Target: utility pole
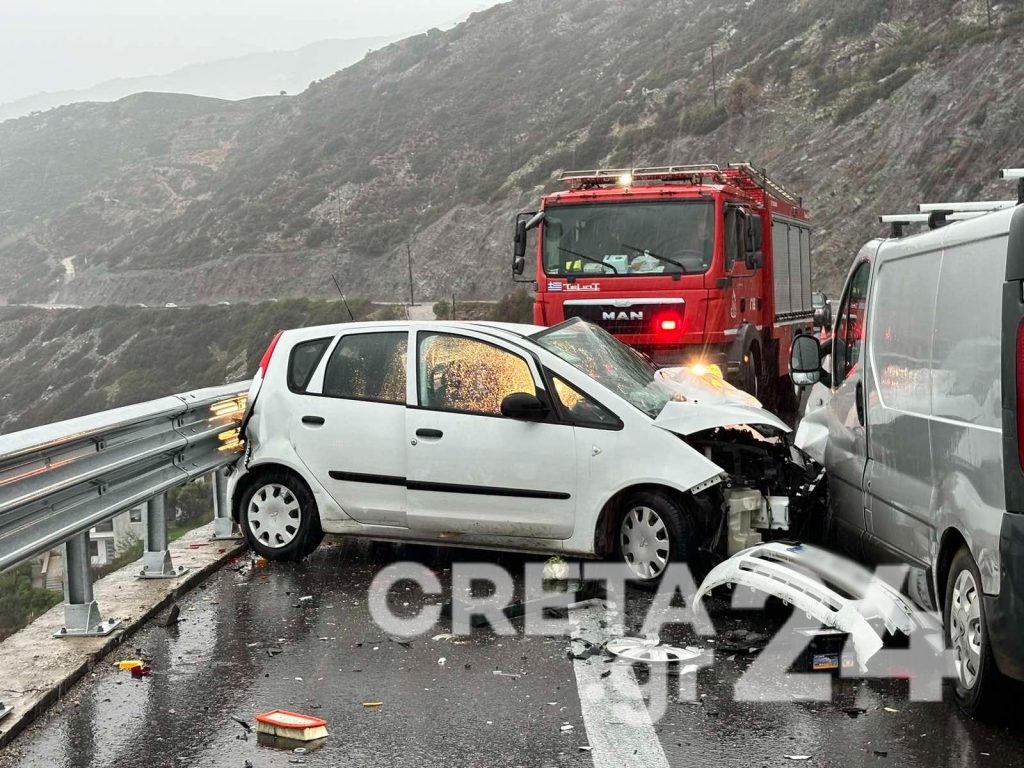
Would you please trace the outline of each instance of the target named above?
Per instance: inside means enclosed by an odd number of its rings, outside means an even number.
[[[414,297],[413,272],[412,267],[411,244],[407,240],[406,245],[407,259],[408,267],[410,306],[415,306]]]
[[[716,73],[714,51],[714,42],[710,42],[711,69],[712,80],[713,104],[717,109],[717,90]]]

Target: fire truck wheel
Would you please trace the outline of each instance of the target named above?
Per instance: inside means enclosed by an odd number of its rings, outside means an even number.
[[[746,361],[743,367],[742,380],[742,389],[760,400],[765,396],[765,390],[760,356],[757,346],[752,346],[745,355]]]

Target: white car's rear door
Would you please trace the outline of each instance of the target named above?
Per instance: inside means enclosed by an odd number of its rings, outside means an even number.
[[[408,525],[411,530],[434,534],[443,533],[557,539],[570,538],[574,529],[577,498],[577,463],[574,427],[558,421],[556,412],[545,422],[527,422],[501,416],[501,401],[511,393],[537,394],[550,405],[536,362],[530,354],[496,337],[470,331],[421,330],[416,333],[416,405],[408,410],[405,442],[408,471]]]
[[[406,454],[403,447],[406,417],[408,346],[409,331],[405,329],[385,328],[378,330],[358,330],[340,336],[320,364],[305,394],[296,395],[300,401],[292,434],[296,452],[315,477],[349,516],[360,522],[377,525],[404,526],[406,522]]]

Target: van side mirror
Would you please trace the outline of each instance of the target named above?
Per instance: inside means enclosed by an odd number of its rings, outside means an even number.
[[[511,394],[505,397],[500,406],[501,414],[505,417],[528,422],[541,422],[546,418],[549,412],[549,407],[535,395],[521,392]]]
[[[822,368],[821,364],[823,353],[820,341],[812,335],[802,334],[794,337],[790,351],[790,375],[794,384],[800,386],[812,385],[820,381],[830,386],[830,377]]]
[[[745,264],[750,269],[757,269],[763,266],[763,229],[761,217],[755,213],[745,216]]]

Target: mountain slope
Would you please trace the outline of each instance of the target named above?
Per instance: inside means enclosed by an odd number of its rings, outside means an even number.
[[[0,105],[0,121],[27,115],[33,112],[80,102],[110,102],[136,93],[149,92],[183,93],[224,99],[243,99],[263,95],[275,95],[282,91],[291,93],[303,90],[313,81],[330,75],[362,58],[369,50],[391,42],[394,38],[375,37],[350,39],[334,39],[319,41],[295,50],[263,52],[191,65],[166,74],[114,79],[85,89],[40,93]]]
[[[874,215],[927,199],[1012,195],[994,176],[995,169],[1024,161],[1020,45],[1023,15],[1007,5],[996,7],[991,29],[978,2],[871,0],[841,9],[831,0],[719,0],[713,4],[673,0],[517,0],[474,15],[448,33],[435,30],[388,46],[292,98],[181,106],[151,131],[134,103],[119,102],[117,119],[77,106],[0,125],[0,295],[12,300],[78,303],[257,300],[287,295],[329,296],[335,272],[349,293],[393,301],[407,293],[407,250],[412,254],[417,296],[493,297],[507,292],[511,212],[534,205],[560,168],[750,159],[804,197],[816,223],[816,284],[835,291],[858,244],[880,232]],[[102,120],[136,150],[94,164],[91,146],[73,154],[91,159],[55,174],[38,174],[39,164],[82,135],[106,135]]]

